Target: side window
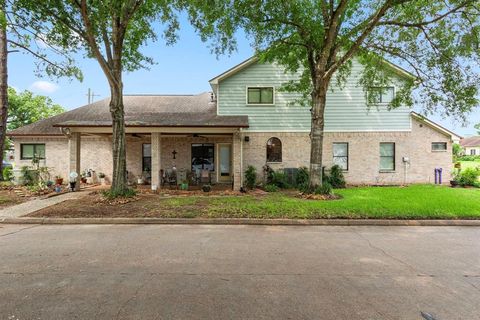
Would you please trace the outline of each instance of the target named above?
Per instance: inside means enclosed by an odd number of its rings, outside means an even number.
[[[394,87],[369,87],[368,92],[369,100],[374,103],[378,104],[385,103],[390,103],[394,98],[395,93],[394,92]]]
[[[45,159],[45,144],[21,144],[20,146],[21,160],[30,160],[34,158],[34,156],[40,159]]]
[[[274,87],[247,87],[247,104],[255,105],[264,104],[270,104],[268,105],[274,104]]]
[[[266,161],[269,162],[282,162],[282,145],[281,140],[275,137],[271,137],[267,142],[266,149],[267,158]]]
[[[395,143],[391,143],[389,142],[387,143],[380,143],[380,171],[394,171],[395,169]]]
[[[471,149],[470,151],[470,155],[476,155],[476,149]]]
[[[333,143],[333,163],[334,165],[338,165],[341,169],[346,170],[348,170],[348,163],[349,165],[348,158],[349,147],[348,143]]]
[[[445,142],[433,142],[432,145],[432,151],[446,151],[447,149],[447,143]]]

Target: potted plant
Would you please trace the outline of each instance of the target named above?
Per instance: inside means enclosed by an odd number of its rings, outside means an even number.
[[[180,189],[183,190],[188,190],[188,181],[186,180],[182,180],[181,184],[180,185]]]
[[[453,174],[453,178],[450,182],[451,187],[456,187],[460,185],[459,180],[461,176],[461,169],[459,168],[455,170],[454,170]]]
[[[98,176],[99,176],[101,185],[105,185],[106,184],[105,181],[105,174],[101,172],[100,172]]]
[[[81,176],[81,183],[87,183],[87,178],[85,173],[84,172]]]
[[[61,176],[57,175],[56,177],[55,175],[55,184],[58,185],[62,185],[63,183],[63,178]]]
[[[211,186],[210,184],[206,184],[202,186],[202,191],[205,192],[210,192],[211,190]]]

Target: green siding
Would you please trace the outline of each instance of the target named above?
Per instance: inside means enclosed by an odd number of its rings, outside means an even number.
[[[310,131],[310,113],[308,107],[295,106],[291,103],[299,98],[299,94],[278,91],[282,84],[296,77],[292,74],[285,74],[282,67],[274,64],[265,64],[255,63],[220,82],[218,88],[218,114],[223,115],[249,115],[250,130],[255,131]],[[351,74],[344,88],[335,90],[327,95],[327,105],[325,113],[325,131],[379,131],[410,130],[410,109],[405,107],[389,111],[383,106],[367,109],[363,88],[357,84],[362,66],[358,63],[354,63]],[[246,90],[247,86],[275,86],[275,106],[246,105]]]

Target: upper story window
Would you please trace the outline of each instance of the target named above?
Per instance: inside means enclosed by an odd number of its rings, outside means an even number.
[[[39,159],[45,159],[45,144],[21,144],[20,147],[21,155],[21,160],[30,160],[34,158],[35,157]]]
[[[338,165],[342,170],[348,170],[348,143],[333,143],[333,163],[334,165]]]
[[[380,171],[394,171],[395,169],[395,143],[385,142],[387,143],[380,143]]]
[[[281,140],[275,137],[271,137],[267,142],[267,162],[282,162],[282,145]]]
[[[247,87],[247,104],[258,105],[263,105],[261,104],[269,105],[273,105],[274,103],[274,87]]]
[[[447,143],[445,142],[433,142],[432,145],[432,151],[446,151],[447,149]]]
[[[379,104],[384,103],[391,103],[393,99],[395,94],[394,87],[370,87],[368,90],[369,99],[371,102]]]

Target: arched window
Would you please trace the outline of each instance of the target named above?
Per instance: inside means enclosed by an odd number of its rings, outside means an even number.
[[[267,142],[267,162],[282,162],[282,145],[281,140],[275,137],[271,137]]]

